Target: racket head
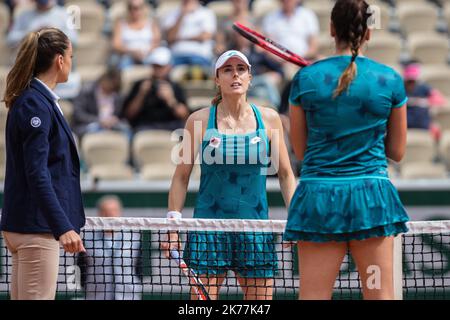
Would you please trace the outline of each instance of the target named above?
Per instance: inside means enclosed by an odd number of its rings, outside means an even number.
[[[236,32],[258,46],[287,61],[302,67],[306,66],[310,64],[310,62],[281,45],[266,37],[260,33],[240,23],[234,22],[232,27]]]

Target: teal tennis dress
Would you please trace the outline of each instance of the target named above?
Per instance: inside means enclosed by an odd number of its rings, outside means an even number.
[[[335,56],[317,62],[300,70],[294,77],[290,94],[290,104],[301,107],[305,111],[307,126],[307,145],[299,184],[291,201],[284,239],[294,241],[309,241],[318,242],[360,240],[375,237],[396,235],[408,231],[405,222],[409,220],[395,188],[389,180],[384,143],[388,120],[392,108],[402,107],[407,101],[403,81],[399,74],[389,67],[364,57],[357,57],[357,75],[346,92],[333,99],[333,92],[337,86],[339,78],[350,62],[351,56]]]
[[[260,113],[256,106],[251,105],[257,122],[257,130],[251,133],[227,135],[220,133],[217,128],[216,114],[217,106],[211,106],[207,129],[203,138],[201,156],[201,177],[199,191],[194,212],[194,218],[210,219],[268,219],[268,205],[266,195],[266,173],[270,160],[270,145]],[[274,239],[272,233],[254,232],[247,233],[213,232],[192,232],[188,234],[184,254],[184,258],[190,266],[200,274],[213,275],[225,274],[229,269],[237,272],[241,277],[258,278],[266,278],[273,277],[277,269],[277,258],[275,250]]]

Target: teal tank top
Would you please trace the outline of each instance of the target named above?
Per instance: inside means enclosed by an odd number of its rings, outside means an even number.
[[[338,83],[339,78],[350,62],[351,57],[346,55],[327,58],[301,69],[295,76],[292,83],[290,95],[290,105],[301,106],[305,112],[307,125],[307,146],[300,176],[304,179],[318,179],[338,177],[374,177],[387,178],[387,164],[384,143],[388,119],[392,108],[401,107],[407,100],[403,81],[400,75],[391,68],[365,57],[356,57],[357,74],[350,86],[348,91],[333,99],[332,95]]]
[[[194,212],[194,218],[227,219],[268,219],[268,206],[266,192],[266,176],[270,161],[270,143],[267,136],[260,112],[256,106],[252,104],[251,106],[256,117],[257,127],[256,131],[245,134],[223,134],[218,131],[216,115],[218,110],[216,106],[211,107],[206,131],[203,138],[200,157],[201,174],[199,191]]]

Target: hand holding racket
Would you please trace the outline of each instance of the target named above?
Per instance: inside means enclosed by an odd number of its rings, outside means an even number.
[[[193,289],[197,296],[199,300],[211,300],[209,295],[206,289],[198,276],[194,270],[188,267],[184,260],[182,259],[180,254],[178,250],[172,249],[170,252],[170,257],[177,262],[179,266],[184,274],[189,279],[189,283]]]
[[[235,22],[232,26],[234,30],[247,39],[255,44],[268,51],[287,61],[302,67],[312,64],[300,56],[294,53],[288,49],[254,30],[243,25],[241,23]]]

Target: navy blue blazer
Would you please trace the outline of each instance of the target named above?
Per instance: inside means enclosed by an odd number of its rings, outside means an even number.
[[[1,217],[0,230],[21,233],[52,233],[57,241],[62,234],[68,231],[73,230],[79,233],[85,222],[85,217],[80,186],[80,164],[74,140],[70,129],[66,121],[56,105],[49,91],[34,78],[29,86],[16,100],[8,112],[6,127],[6,165],[3,208]]]

